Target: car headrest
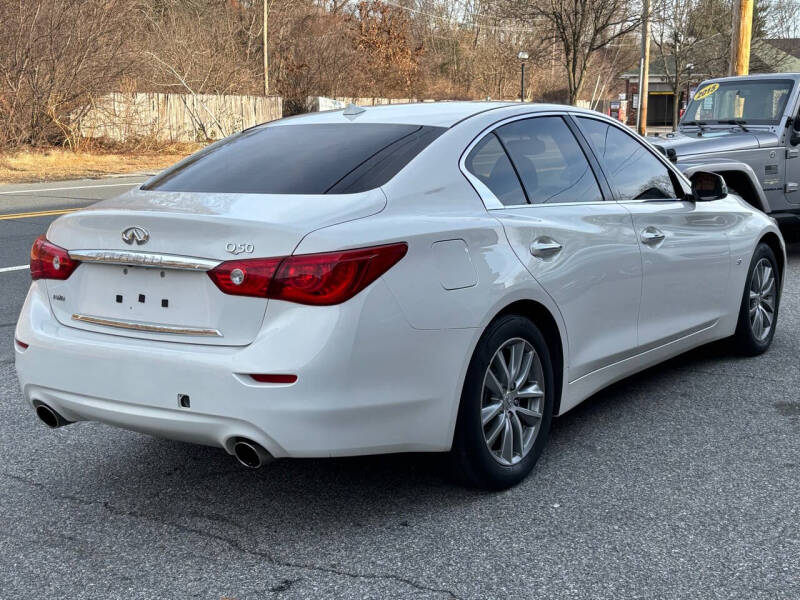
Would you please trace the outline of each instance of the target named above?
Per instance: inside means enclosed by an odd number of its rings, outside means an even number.
[[[535,156],[545,152],[545,144],[538,138],[533,137],[525,139],[507,141],[505,144],[510,154],[518,156],[523,155],[529,157]]]

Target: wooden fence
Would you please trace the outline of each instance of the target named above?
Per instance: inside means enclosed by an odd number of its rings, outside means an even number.
[[[341,109],[352,103],[358,106],[375,106],[393,104],[401,104],[423,102],[433,102],[433,100],[421,100],[413,98],[398,98],[344,97],[335,97],[309,96],[307,99],[307,109],[311,112]]]
[[[276,96],[264,97],[259,96],[147,93],[124,93],[114,92],[98,99],[74,116],[77,133],[83,137],[104,137],[120,141],[145,138],[176,142],[215,140],[260,123],[282,118],[282,98]]]

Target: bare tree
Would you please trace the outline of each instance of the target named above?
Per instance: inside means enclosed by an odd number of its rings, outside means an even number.
[[[724,26],[730,19],[730,11],[725,11],[725,18],[720,19],[718,13],[725,9],[718,2],[704,0],[655,0],[653,7],[653,42],[666,79],[671,87],[673,95],[673,113],[672,118],[673,128],[677,128],[680,106],[680,97],[687,85],[692,72],[703,74],[717,70],[717,63],[725,62],[726,49],[730,43],[729,27]]]
[[[567,100],[571,105],[576,102],[583,89],[586,73],[597,52],[607,47],[615,40],[634,30],[638,26],[639,18],[628,0],[507,0],[506,8],[509,14],[527,23],[539,21],[547,24],[545,31],[548,39],[560,46],[567,77]]]
[[[72,124],[75,113],[85,107],[90,96],[112,89],[131,68],[133,59],[128,42],[125,25],[132,16],[132,5],[126,0],[99,0],[95,2],[83,2],[79,0],[8,0],[0,3],[0,21],[3,25],[3,34],[0,38],[0,143],[13,144],[27,143],[36,145],[61,141],[72,145],[76,140]]]

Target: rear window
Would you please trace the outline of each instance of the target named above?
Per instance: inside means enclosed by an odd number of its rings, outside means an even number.
[[[446,128],[396,124],[343,123],[339,124],[305,124],[258,127],[230,137],[199,152],[183,163],[165,172],[143,189],[180,192],[281,194],[357,193],[382,186],[438,136],[444,132]]]

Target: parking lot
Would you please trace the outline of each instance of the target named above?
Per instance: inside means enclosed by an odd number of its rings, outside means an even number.
[[[427,454],[328,460],[283,460],[256,471],[246,471],[222,450],[162,440],[89,422],[48,431],[22,400],[14,372],[12,342],[14,325],[30,280],[25,266],[31,243],[59,213],[119,193],[141,178],[0,187],[0,447],[0,598],[370,598],[800,598],[800,244],[792,244],[777,333],[769,353],[747,360],[730,354],[724,343],[704,347],[610,387],[554,422],[550,442],[531,478],[502,494],[465,490],[450,483],[441,459]]]

